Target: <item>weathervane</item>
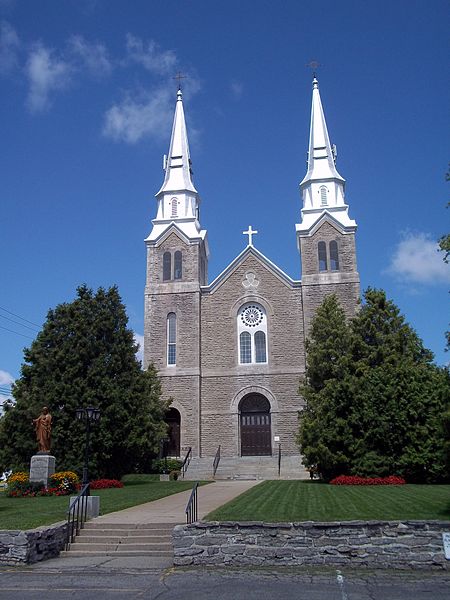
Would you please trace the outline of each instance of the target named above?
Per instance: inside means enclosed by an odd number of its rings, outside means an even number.
[[[313,77],[316,78],[317,73],[317,69],[322,66],[324,66],[322,64],[315,60],[311,60],[310,62],[305,65],[306,66],[310,68],[313,72]]]
[[[178,90],[181,91],[181,80],[188,78],[180,72],[178,72],[173,78],[173,79],[178,81]]]

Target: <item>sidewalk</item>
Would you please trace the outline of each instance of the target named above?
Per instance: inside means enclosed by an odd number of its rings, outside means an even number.
[[[181,524],[186,522],[185,509],[191,493],[191,489],[158,500],[115,512],[95,518],[92,522],[105,524],[134,524],[138,525],[156,523],[166,523]],[[198,487],[198,518],[201,519],[206,515],[259,483],[260,481],[250,480],[252,481],[218,481]]]

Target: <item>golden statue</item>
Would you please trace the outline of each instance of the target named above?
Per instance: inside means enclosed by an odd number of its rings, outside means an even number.
[[[52,418],[47,407],[45,405],[42,409],[42,413],[35,419],[33,421],[35,428],[38,445],[38,452],[43,453],[50,453],[51,433],[51,428]]]

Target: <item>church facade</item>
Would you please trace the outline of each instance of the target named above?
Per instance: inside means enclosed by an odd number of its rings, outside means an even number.
[[[181,91],[178,91],[169,152],[164,164],[165,174],[163,184],[156,195],[157,209],[150,235],[145,241],[147,249],[147,272],[145,296],[144,367],[153,361],[161,377],[164,398],[173,398],[168,418],[170,433],[169,454],[183,457],[190,447],[197,464],[210,464],[220,444],[222,465],[234,460],[234,471],[253,458],[272,466],[281,444],[283,458],[300,469],[301,459],[295,438],[304,403],[298,392],[300,378],[305,372],[305,340],[315,311],[327,294],[336,293],[349,316],[355,312],[360,291],[356,261],[355,240],[356,222],[350,219],[345,198],[345,181],[336,169],[336,149],[330,142],[321,101],[318,82],[314,77],[307,173],[300,184],[302,200],[301,222],[295,226],[301,263],[301,280],[292,279],[254,247],[252,227],[248,229],[249,244],[212,282],[208,280],[208,236],[199,221],[199,195],[193,183],[190,154]]]

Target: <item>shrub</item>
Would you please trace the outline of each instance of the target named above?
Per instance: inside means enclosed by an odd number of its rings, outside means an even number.
[[[165,459],[157,459],[153,460],[152,465],[152,470],[157,473],[164,473],[166,466],[166,460],[167,462],[167,472],[169,473],[172,471],[180,470],[181,468],[182,462],[176,459],[170,458]]]
[[[177,481],[180,475],[180,470],[172,470],[171,472],[170,470],[169,476],[170,480],[172,480]]]
[[[407,483],[402,477],[394,476],[383,477],[375,478],[368,478],[357,476],[351,476],[341,475],[331,480],[329,484],[336,485],[395,485],[403,485]]]
[[[124,484],[122,482],[115,479],[99,479],[91,482],[90,483],[90,489],[97,489],[118,488],[122,488]]]

